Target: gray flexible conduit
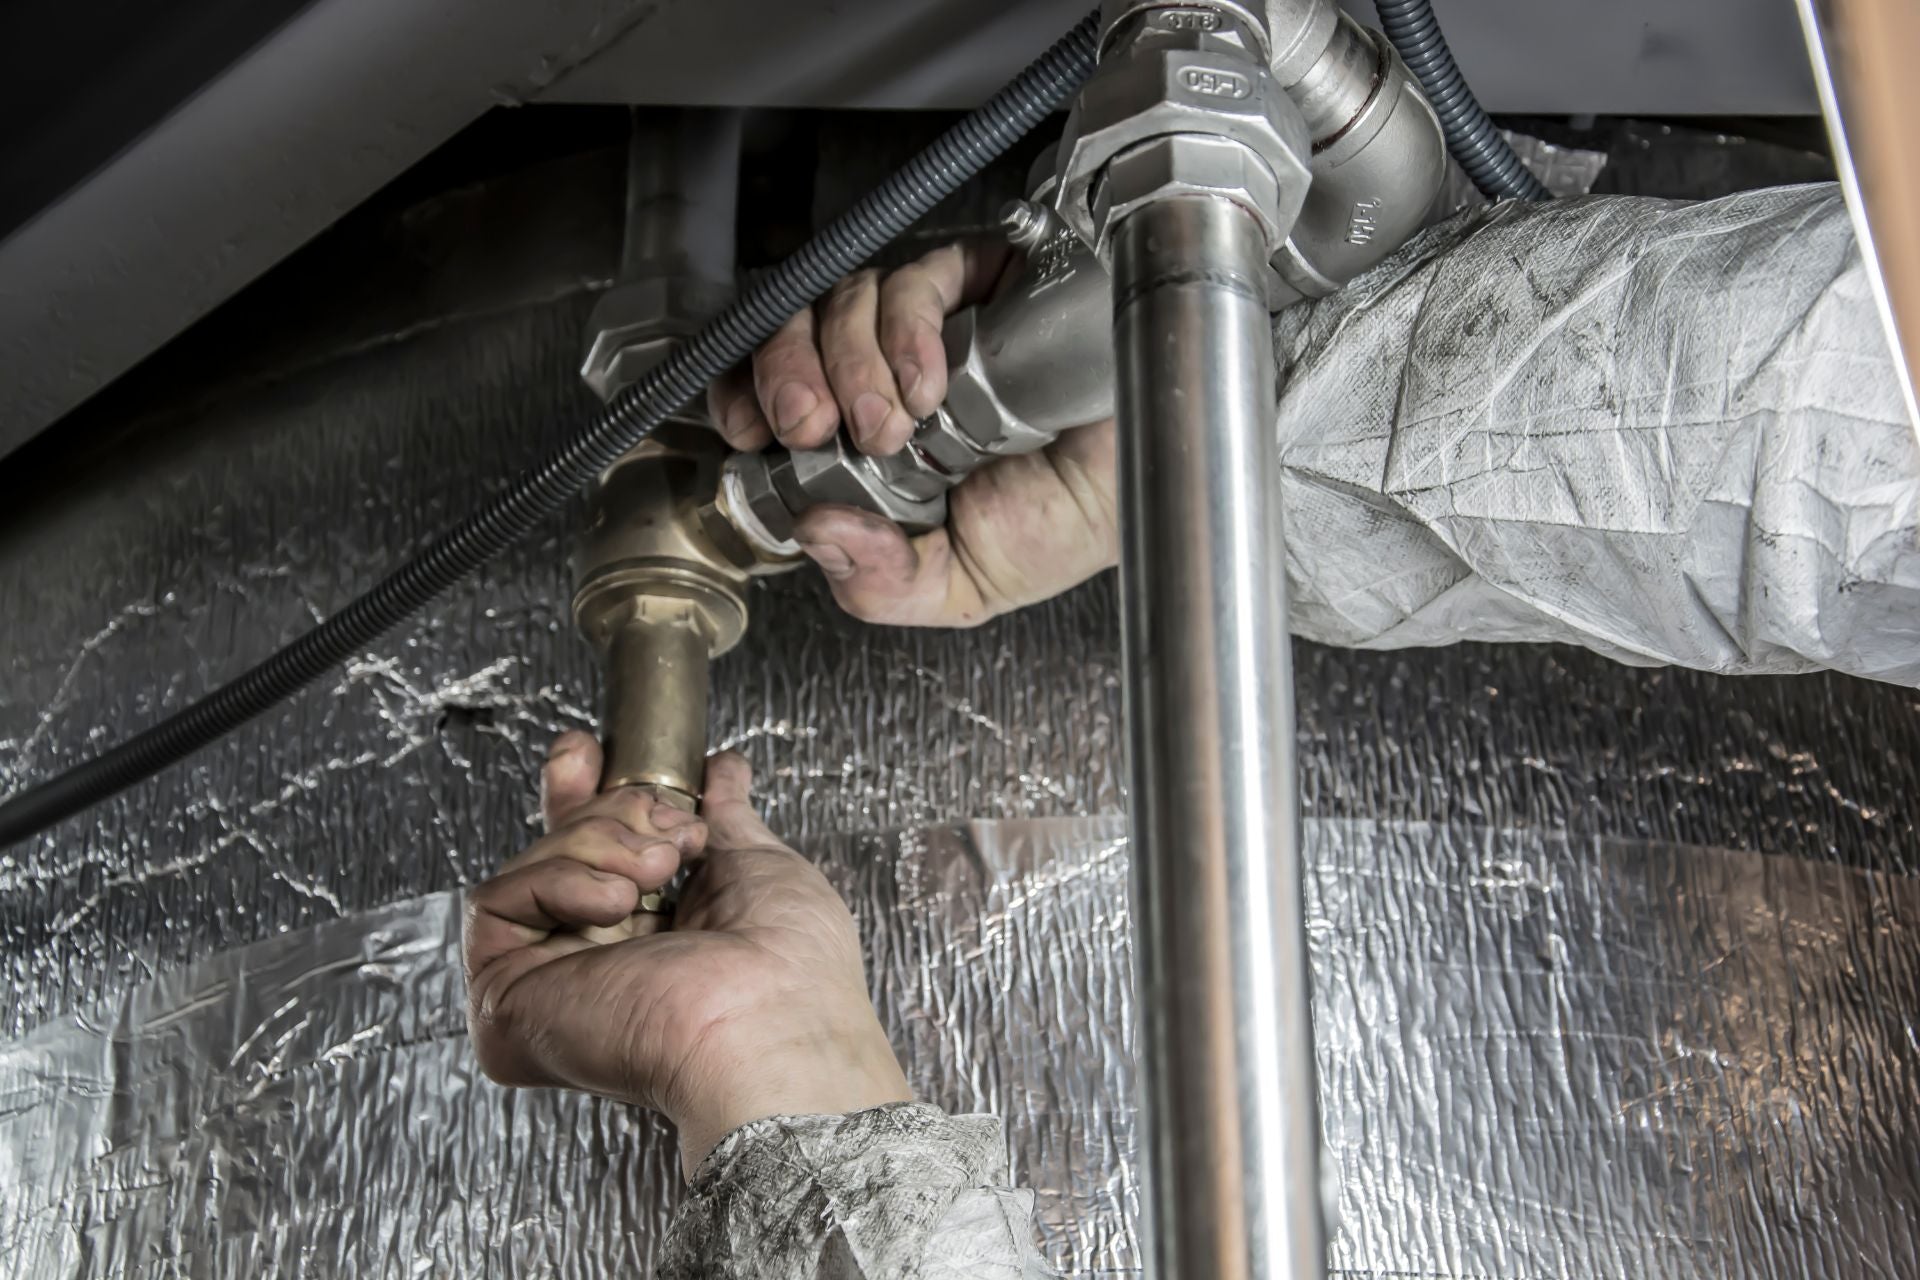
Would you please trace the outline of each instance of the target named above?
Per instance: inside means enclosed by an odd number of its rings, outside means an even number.
[[[927,212],[1069,99],[1095,67],[1097,13],[1084,19],[982,107],[964,118],[786,260],[757,278],[737,300],[601,411],[553,453],[350,604],[238,677],[153,727],[0,804],[0,848],[18,842],[166,768],[266,711],[389,630],[556,512],[594,475],[646,437],[665,417],[702,392],[711,380],[749,354],[791,317]]]
[[[1375,0],[1382,29],[1422,87],[1438,115],[1449,150],[1480,191],[1491,199],[1547,199],[1552,194],[1527,168],[1479,104],[1455,62],[1429,0]]]

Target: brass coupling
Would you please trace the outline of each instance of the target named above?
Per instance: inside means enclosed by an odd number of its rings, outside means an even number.
[[[719,504],[719,481],[726,450],[710,432],[669,425],[604,470],[588,495],[587,519],[573,556],[575,624],[599,656],[605,676],[603,787],[646,786],[663,802],[692,812],[699,797],[706,753],[711,662],[737,645],[749,621],[745,590],[752,576],[789,569],[795,561],[759,553],[736,534]]]

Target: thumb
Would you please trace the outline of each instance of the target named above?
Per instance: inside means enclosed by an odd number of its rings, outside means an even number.
[[[545,829],[550,833],[566,823],[577,810],[594,798],[598,790],[603,763],[602,750],[598,741],[592,734],[572,729],[558,737],[551,746],[541,774],[541,806]]]
[[[784,847],[784,843],[766,826],[752,806],[750,795],[752,776],[751,768],[744,757],[734,751],[718,753],[708,761],[703,785],[702,814],[708,826],[710,846],[721,850],[773,846]]]
[[[959,627],[977,625],[994,615],[975,582],[955,556],[948,530],[941,529],[910,539],[899,526],[879,516],[847,507],[821,506],[804,512],[796,524],[796,537],[803,551],[819,565],[841,607],[863,621],[886,625]]]

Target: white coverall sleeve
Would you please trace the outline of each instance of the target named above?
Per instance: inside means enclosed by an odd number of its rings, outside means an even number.
[[[729,1133],[701,1164],[671,1228],[660,1275],[665,1280],[1038,1280],[1053,1275],[1038,1252],[1033,1227],[1033,1194],[1012,1185],[1001,1122],[989,1115],[949,1116],[930,1105],[906,1102],[845,1115],[780,1116],[754,1122]]]

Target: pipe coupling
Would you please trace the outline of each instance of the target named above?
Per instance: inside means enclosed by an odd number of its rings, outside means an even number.
[[[1310,183],[1311,142],[1306,122],[1267,66],[1265,24],[1250,24],[1239,7],[1194,5],[1121,11],[1111,32],[1107,53],[1075,102],[1060,150],[1057,208],[1066,222],[1105,260],[1116,209],[1167,196],[1202,193],[1223,195],[1250,209],[1270,233],[1270,251],[1277,251],[1303,203]],[[1239,147],[1245,158],[1231,162],[1221,147],[1164,142],[1171,137],[1190,137]],[[1135,153],[1119,194],[1111,190],[1117,161]]]

